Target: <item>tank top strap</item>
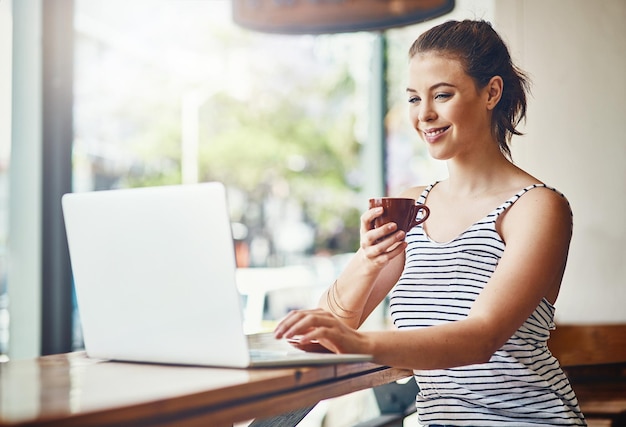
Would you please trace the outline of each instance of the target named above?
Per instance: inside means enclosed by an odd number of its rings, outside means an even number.
[[[536,188],[546,188],[551,190],[558,194],[565,199],[565,195],[553,187],[547,185],[543,183],[529,185],[524,188],[504,202],[499,207],[495,209],[494,213],[497,218],[500,215],[509,208],[527,192]]]
[[[427,186],[422,192],[420,196],[417,201],[417,203],[422,204],[424,204],[425,203],[429,193],[432,189],[439,181],[437,181]]]

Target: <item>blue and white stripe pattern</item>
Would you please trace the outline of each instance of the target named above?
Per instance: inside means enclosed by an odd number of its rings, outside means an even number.
[[[438,370],[415,370],[415,376],[420,388],[417,403],[420,423],[425,425],[480,426],[533,426],[586,425],[573,390],[555,358],[550,353],[546,345],[550,330],[554,328],[554,308],[545,298],[516,333],[493,355],[488,363]],[[391,293],[390,310],[394,323],[398,329],[422,328],[466,318],[473,303],[495,270],[506,246],[496,230],[496,219],[525,193],[537,187],[551,188],[539,183],[523,189],[450,242],[438,243],[431,240],[419,224],[407,234],[406,264],[403,274]],[[423,204],[434,184],[426,188],[418,201]]]

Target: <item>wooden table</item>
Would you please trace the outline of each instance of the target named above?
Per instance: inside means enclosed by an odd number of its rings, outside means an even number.
[[[384,367],[369,363],[360,363],[310,367],[270,369],[231,369],[114,362],[87,358],[83,351],[28,360],[0,363],[0,426],[134,426],[170,425],[183,426],[230,426],[236,422],[268,417],[314,405],[321,400],[388,383],[412,375],[410,371]]]

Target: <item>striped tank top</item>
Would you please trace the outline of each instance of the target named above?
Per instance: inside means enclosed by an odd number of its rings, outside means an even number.
[[[476,426],[586,426],[585,421],[570,383],[546,345],[550,330],[554,328],[554,307],[544,298],[531,315],[515,333],[491,358],[489,362],[447,369],[413,371],[420,389],[416,402],[420,423],[425,425]],[[523,189],[450,242],[440,243],[430,240],[420,224],[407,233],[407,243],[405,268],[390,297],[390,314],[397,329],[421,328],[462,319],[467,316],[474,301],[494,272],[506,246],[496,229],[496,222],[499,216],[527,192],[537,187],[549,188],[561,195],[558,191],[543,184],[535,184]],[[418,202],[424,204],[433,184],[424,190]]]

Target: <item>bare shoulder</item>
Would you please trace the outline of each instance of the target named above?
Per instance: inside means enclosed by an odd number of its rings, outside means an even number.
[[[534,210],[539,210],[539,214],[544,213],[542,214],[549,213],[546,211],[551,211],[555,214],[570,217],[572,214],[570,205],[565,195],[555,189],[550,187],[539,186],[526,191],[515,204],[519,209],[517,210],[525,210],[529,209]]]
[[[516,229],[521,230],[530,228],[545,227],[548,229],[552,229],[556,232],[561,231],[571,235],[572,219],[572,213],[570,205],[566,197],[559,191],[549,187],[540,186],[528,190],[508,209],[502,220],[501,226],[503,231]]]
[[[407,198],[418,199],[426,188],[428,187],[426,186],[414,186],[416,187],[411,187],[407,189],[400,193],[397,197]]]

